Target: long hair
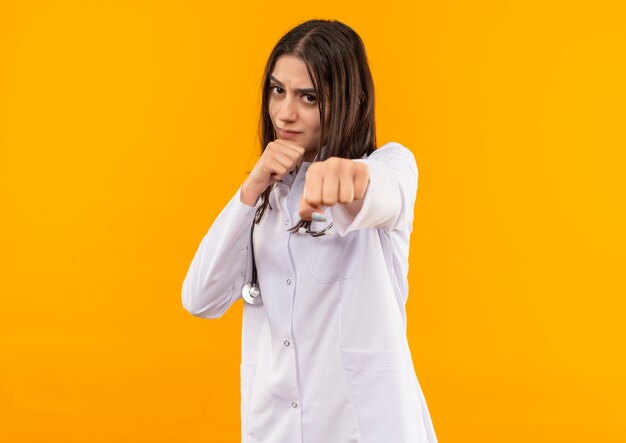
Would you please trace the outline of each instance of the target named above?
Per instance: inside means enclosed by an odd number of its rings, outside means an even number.
[[[338,157],[350,159],[362,158],[365,154],[370,155],[376,148],[374,105],[374,86],[363,42],[357,33],[350,27],[336,20],[309,20],[297,26],[285,34],[274,47],[267,61],[262,82],[262,100],[259,133],[262,153],[267,145],[276,138],[269,112],[270,76],[279,57],[283,55],[292,55],[303,61],[311,78],[318,102],[321,126],[320,146],[317,147],[317,161],[322,161],[330,157]],[[256,211],[255,224],[260,221],[269,204],[269,195],[274,185],[270,185],[262,194],[262,204]],[[302,226],[310,227],[310,222],[301,220],[290,230],[295,231]]]

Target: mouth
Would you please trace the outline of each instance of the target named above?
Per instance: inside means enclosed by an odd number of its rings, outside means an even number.
[[[295,131],[291,131],[278,128],[279,137],[282,138],[289,139],[297,137],[300,133],[301,132]]]

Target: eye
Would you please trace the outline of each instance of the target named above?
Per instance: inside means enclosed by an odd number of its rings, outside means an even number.
[[[285,91],[279,86],[277,85],[271,85],[270,87],[270,91],[277,93],[275,94],[280,94]]]
[[[305,95],[305,101],[308,103],[315,103],[316,101],[316,97],[312,95]]]

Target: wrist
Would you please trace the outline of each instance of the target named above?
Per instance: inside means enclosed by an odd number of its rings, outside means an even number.
[[[241,187],[240,192],[240,201],[246,205],[251,207],[255,206],[262,192],[259,192],[251,188],[246,180]]]

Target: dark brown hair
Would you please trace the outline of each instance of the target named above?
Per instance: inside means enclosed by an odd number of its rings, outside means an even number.
[[[350,159],[362,158],[365,154],[370,155],[376,148],[374,109],[374,86],[363,42],[356,32],[345,24],[335,20],[309,20],[297,26],[285,34],[278,42],[268,58],[263,77],[261,114],[259,124],[259,134],[262,152],[268,144],[276,138],[269,111],[270,76],[279,57],[283,55],[292,55],[303,61],[312,80],[319,106],[321,129],[321,145],[326,148],[320,153],[321,146],[317,146],[317,161],[322,161],[330,157],[338,157]],[[262,204],[256,211],[255,222],[259,222],[269,204],[269,195],[274,185],[270,185],[262,194]],[[301,221],[290,230],[296,231],[301,226],[309,227],[311,222]]]

